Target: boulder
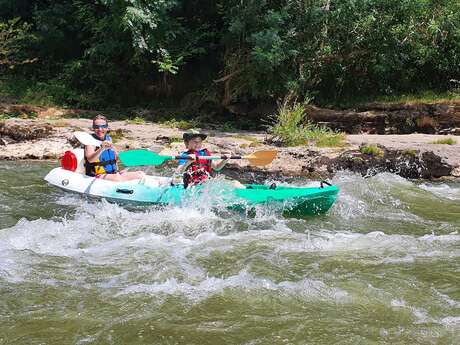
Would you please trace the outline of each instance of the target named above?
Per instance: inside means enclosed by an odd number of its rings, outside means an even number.
[[[0,138],[10,138],[3,141],[13,140],[16,142],[20,142],[45,138],[50,136],[54,131],[53,127],[49,124],[45,123],[36,122],[32,120],[26,121],[7,120],[0,122]]]

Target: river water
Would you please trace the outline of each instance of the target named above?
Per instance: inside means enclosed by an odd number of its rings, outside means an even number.
[[[339,173],[333,180],[341,189],[338,201],[328,214],[310,219],[285,219],[274,210],[260,209],[255,217],[248,218],[241,214],[224,215],[199,207],[156,209],[152,207],[126,208],[103,201],[91,201],[48,186],[42,178],[57,163],[15,162],[0,162],[0,344],[276,344],[460,344],[460,183],[412,182],[391,174],[382,174],[365,179],[352,173]]]

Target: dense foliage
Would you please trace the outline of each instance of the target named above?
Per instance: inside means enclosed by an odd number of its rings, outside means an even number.
[[[30,92],[34,89],[52,102],[75,106],[94,107],[153,103],[166,100],[209,99],[224,105],[275,100],[288,94],[293,95],[299,100],[312,99],[317,102],[360,94],[386,94],[412,92],[422,89],[449,90],[460,78],[460,2],[456,0],[352,0],[346,1],[324,0],[81,0],[0,0],[0,69],[3,77],[26,81]]]

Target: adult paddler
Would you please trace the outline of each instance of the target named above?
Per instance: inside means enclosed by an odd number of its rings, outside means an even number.
[[[85,169],[86,175],[113,181],[126,181],[136,179],[142,179],[145,174],[141,171],[135,171],[131,172],[124,170],[118,172],[117,158],[118,160],[118,151],[114,146],[108,132],[109,130],[107,118],[102,115],[97,115],[93,120],[93,137],[98,140],[102,141],[101,147],[97,147],[90,145],[85,145],[84,154],[85,152]]]

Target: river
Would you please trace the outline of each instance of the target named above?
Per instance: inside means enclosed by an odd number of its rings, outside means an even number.
[[[285,219],[271,209],[260,209],[253,218],[241,214],[223,215],[202,207],[156,209],[152,207],[128,208],[102,201],[89,200],[48,186],[42,177],[57,163],[19,162],[0,162],[0,344],[201,344],[460,344],[460,183],[410,181],[391,174],[381,174],[368,178],[345,172],[337,174],[332,181],[341,188],[337,203],[326,215],[308,219]]]

